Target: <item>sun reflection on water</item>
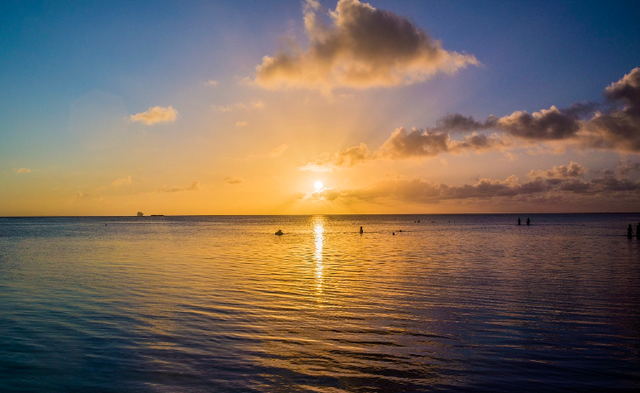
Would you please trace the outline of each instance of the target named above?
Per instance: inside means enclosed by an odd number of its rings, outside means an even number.
[[[325,218],[322,216],[316,216],[313,218],[314,228],[314,233],[315,251],[314,255],[315,269],[315,284],[317,301],[322,303],[323,283],[323,256],[324,230]]]

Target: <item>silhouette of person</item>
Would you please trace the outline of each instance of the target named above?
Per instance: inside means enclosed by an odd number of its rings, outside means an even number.
[[[531,223],[529,216],[526,221],[526,225],[530,225],[530,221]]]
[[[362,233],[363,235],[363,227],[361,226],[359,231],[361,235]]]
[[[636,227],[636,235],[640,240],[640,221]]]
[[[633,233],[632,224],[629,224],[628,228],[627,229],[627,235],[630,239],[633,235]]]
[[[521,225],[521,220],[522,219],[518,218],[517,223],[518,227],[519,226]]]

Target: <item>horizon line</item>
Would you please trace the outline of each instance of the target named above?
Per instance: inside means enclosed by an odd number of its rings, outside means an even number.
[[[136,215],[36,215],[30,216],[26,215],[20,216],[0,216],[0,219],[9,218],[99,218],[116,217],[120,218],[129,217],[134,218],[183,217],[226,217],[249,216],[322,216],[383,216],[387,215],[408,216],[432,216],[455,215],[550,215],[588,214],[640,214],[640,211],[614,212],[601,211],[599,212],[520,212],[518,213],[512,212],[456,213],[332,213],[328,214],[324,213],[298,214],[173,214],[151,215],[138,216]]]

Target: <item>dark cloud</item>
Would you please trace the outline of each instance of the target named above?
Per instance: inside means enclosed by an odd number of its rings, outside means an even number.
[[[511,142],[503,136],[497,135],[492,135],[478,134],[474,133],[474,134],[466,136],[462,141],[450,141],[448,148],[450,152],[455,153],[466,151],[473,151],[478,152],[492,150],[502,150],[511,146]]]
[[[467,184],[456,186],[433,182],[423,179],[406,179],[381,181],[364,188],[347,190],[326,189],[308,194],[303,198],[331,201],[347,204],[362,202],[377,203],[389,203],[394,202],[430,204],[458,200],[492,200],[497,198],[511,200],[519,200],[533,198],[540,200],[562,200],[568,203],[572,201],[590,201],[595,202],[605,200],[615,203],[616,199],[628,201],[640,197],[640,182],[607,175],[586,182],[582,177],[587,170],[578,163],[572,162],[567,165],[555,166],[551,169],[538,171],[543,176],[535,176],[530,180],[521,182],[513,175],[504,180],[488,179],[481,179],[472,184]]]
[[[594,148],[616,150],[631,152],[640,152],[640,118],[629,115],[622,111],[616,111],[609,114],[604,114],[598,115],[588,122],[586,126],[590,133],[585,136],[584,142],[585,146]]]
[[[626,75],[620,80],[612,84],[606,88],[604,94],[607,99],[614,102],[621,102],[624,106],[623,110],[626,114],[637,117],[640,116],[640,68],[634,68],[630,73]]]
[[[591,147],[620,150],[632,152],[640,152],[640,68],[634,68],[631,72],[618,81],[605,88],[604,96],[614,106],[613,110],[597,114],[586,125],[587,130],[594,134],[587,140],[587,145]]]
[[[476,121],[473,117],[459,114],[448,114],[436,121],[436,127],[431,129],[433,131],[439,131],[451,133],[461,132],[462,133],[467,133],[486,129],[495,127],[498,119],[494,116],[490,116],[483,122]]]
[[[509,115],[499,118],[492,115],[483,121],[477,121],[473,117],[460,114],[449,114],[436,121],[436,127],[428,129],[433,132],[448,133],[470,133],[489,129],[493,129],[514,137],[533,142],[547,141],[572,140],[582,146],[588,147],[636,152],[640,152],[640,68],[635,68],[620,80],[605,88],[604,96],[609,101],[603,105],[591,102],[575,103],[568,108],[560,109],[554,106],[531,114],[525,111],[516,111]]]
[[[256,84],[267,88],[300,87],[324,90],[345,86],[349,87],[394,86],[422,81],[439,72],[453,73],[466,66],[478,64],[475,56],[444,50],[441,44],[407,19],[388,11],[380,10],[357,0],[339,0],[334,11],[328,11],[329,19],[326,24],[320,11],[321,5],[316,0],[307,0],[304,6],[304,16],[305,28],[311,44],[305,52],[293,44],[290,49],[272,56],[265,56],[262,63],[257,67]]]
[[[621,79],[606,88],[604,94],[607,102],[603,104],[589,102],[575,103],[568,108],[562,109],[555,107],[530,114],[524,111],[518,111],[498,119],[493,116],[488,117],[484,122],[477,121],[471,117],[466,117],[460,114],[449,114],[437,121],[435,130],[442,132],[470,132],[488,129],[494,129],[515,137],[534,142],[567,140],[576,142],[579,146],[633,152],[640,152],[640,68],[635,68]]]
[[[593,111],[593,104],[575,104],[569,108],[561,110],[555,107],[530,114],[525,111],[517,111],[507,116],[499,118],[492,115],[488,117],[482,122],[476,120],[472,117],[459,114],[449,114],[436,121],[436,127],[428,130],[450,133],[468,133],[491,129],[500,131],[506,134],[525,139],[539,141],[565,139],[575,137],[580,128],[580,116]]]
[[[623,192],[636,191],[640,190],[640,181],[632,181],[625,179],[619,179],[615,177],[611,176],[605,176],[605,177],[592,180],[591,183],[593,192]]]
[[[575,137],[580,128],[580,124],[579,119],[575,116],[566,112],[558,110],[554,105],[550,109],[537,112],[530,114],[524,111],[517,111],[508,116],[498,119],[496,126],[497,129],[511,135],[529,140],[560,140]]]
[[[615,172],[619,175],[624,176],[629,174],[632,172],[636,171],[640,171],[640,162],[635,162],[623,161],[615,168]]]

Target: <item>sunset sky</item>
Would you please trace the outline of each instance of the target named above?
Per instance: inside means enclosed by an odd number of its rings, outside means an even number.
[[[640,1],[612,1],[370,1],[269,1],[1,1],[0,15],[0,216],[63,215],[207,214],[452,213],[483,212],[605,212],[640,211]]]

